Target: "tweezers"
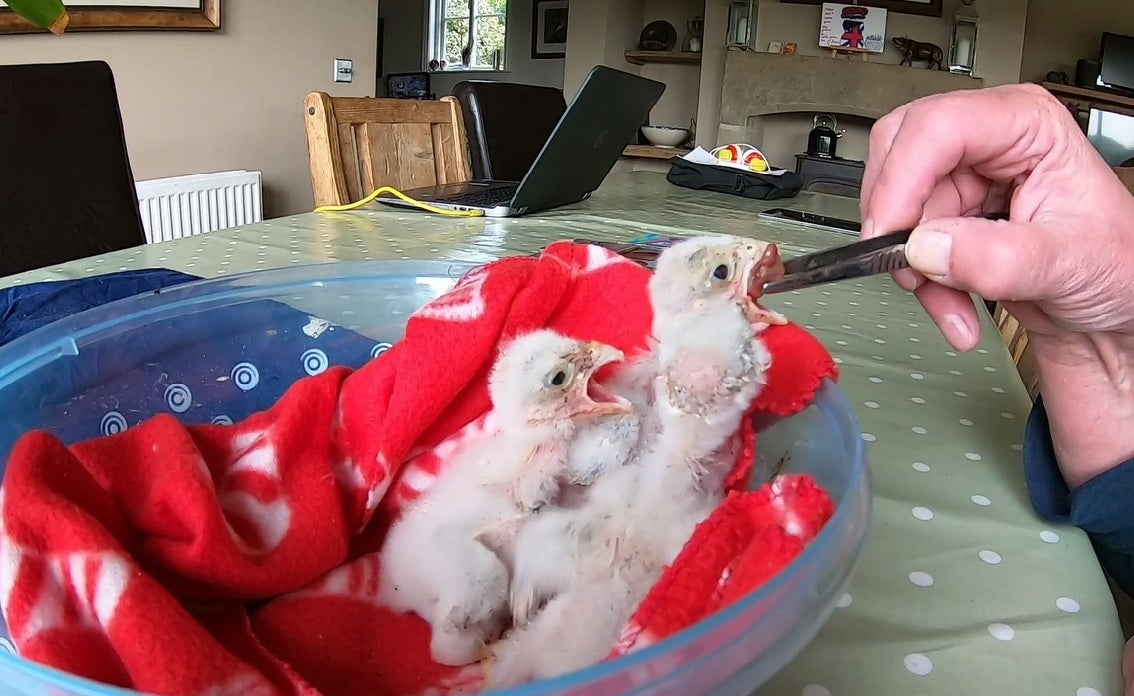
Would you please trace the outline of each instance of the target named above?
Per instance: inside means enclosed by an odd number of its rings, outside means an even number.
[[[836,281],[886,273],[909,267],[905,254],[905,245],[914,230],[903,230],[833,248],[799,256],[783,262],[783,277],[765,282],[761,294],[771,294],[804,288]],[[986,219],[1004,220],[1009,217],[1004,213],[988,213],[978,216]]]

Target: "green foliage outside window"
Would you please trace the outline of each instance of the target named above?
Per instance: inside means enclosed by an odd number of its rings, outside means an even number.
[[[463,68],[462,54],[469,42],[470,18],[470,2],[473,2],[473,48],[469,67],[477,69],[492,69],[497,67],[496,56],[500,56],[499,67],[503,67],[506,43],[505,37],[508,0],[442,0],[443,16],[444,59],[448,68]]]

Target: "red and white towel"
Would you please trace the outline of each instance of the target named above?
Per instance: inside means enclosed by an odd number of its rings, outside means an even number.
[[[67,446],[45,432],[30,432],[15,445],[0,493],[0,606],[21,657],[113,685],[177,696],[244,694],[409,695],[475,691],[479,669],[439,667],[428,660],[429,625],[413,615],[396,615],[376,604],[377,550],[391,515],[429,485],[457,447],[491,427],[486,379],[499,344],[515,335],[541,326],[612,344],[631,356],[645,347],[651,319],[647,290],[648,270],[597,246],[558,242],[536,257],[509,257],[479,269],[411,317],[403,340],[358,371],[339,366],[295,383],[273,407],[233,425],[184,425],[164,414],[117,434]],[[801,492],[787,508],[762,502],[771,492],[734,493],[701,530],[644,603],[627,631],[641,643],[663,638],[750,589],[788,563],[831,513],[827,496],[804,479],[793,483]],[[823,378],[838,376],[831,357],[809,333],[790,323],[764,333],[775,362],[756,410],[783,416],[806,406]],[[732,482],[750,469],[754,437],[750,430],[740,433],[747,445]],[[780,549],[769,562],[758,562],[769,543]],[[696,564],[698,581],[675,581]],[[717,582],[727,567],[728,583]]]

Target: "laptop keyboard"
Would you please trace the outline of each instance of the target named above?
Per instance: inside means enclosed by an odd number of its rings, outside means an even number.
[[[471,189],[459,194],[455,194],[444,198],[447,203],[466,205],[478,207],[491,207],[509,202],[515,194],[515,187],[510,187],[495,188],[480,190]]]

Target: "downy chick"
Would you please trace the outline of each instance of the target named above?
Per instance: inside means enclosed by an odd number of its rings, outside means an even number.
[[[716,310],[729,311],[738,304],[755,331],[760,332],[768,326],[786,323],[786,318],[774,311],[761,307],[759,302],[764,282],[783,276],[783,265],[777,245],[762,241],[726,235],[690,237],[674,244],[659,255],[654,272],[649,282],[649,292],[653,312],[651,348],[619,370],[609,384],[612,389],[634,401],[645,431],[648,424],[657,424],[650,416],[653,396],[652,383],[659,373],[661,361],[666,359],[667,351],[687,328],[687,318]]]
[[[740,305],[756,330],[761,331],[769,325],[785,324],[787,319],[778,313],[760,306],[758,302],[765,281],[783,275],[783,266],[777,245],[763,241],[723,235],[691,237],[674,244],[659,255],[654,273],[649,282],[650,296],[654,312],[653,329],[655,337],[660,341],[674,330],[668,324],[694,311],[736,303]]]
[[[486,643],[499,635],[508,621],[508,570],[495,555],[475,540],[484,528],[528,514],[548,501],[561,481],[588,481],[594,475],[589,462],[573,470],[567,453],[577,431],[604,419],[628,415],[630,403],[606,390],[592,379],[599,368],[623,358],[620,351],[604,344],[574,340],[549,330],[539,330],[519,337],[504,347],[489,378],[489,393],[500,424],[499,433],[479,443],[448,466],[443,476],[393,524],[381,552],[380,600],[395,611],[413,611],[432,624],[431,655],[436,663],[458,666],[479,661]]]
[[[707,301],[677,312],[671,304],[659,338],[658,375],[652,386],[659,430],[644,450],[636,465],[610,470],[594,483],[584,504],[575,509],[547,508],[529,519],[502,525],[479,537],[512,569],[511,603],[515,628],[491,647],[485,678],[493,688],[559,675],[598,662],[608,655],[627,620],[700,523],[721,501],[723,481],[735,460],[733,435],[763,383],[771,358],[752,326],[743,303]]]

